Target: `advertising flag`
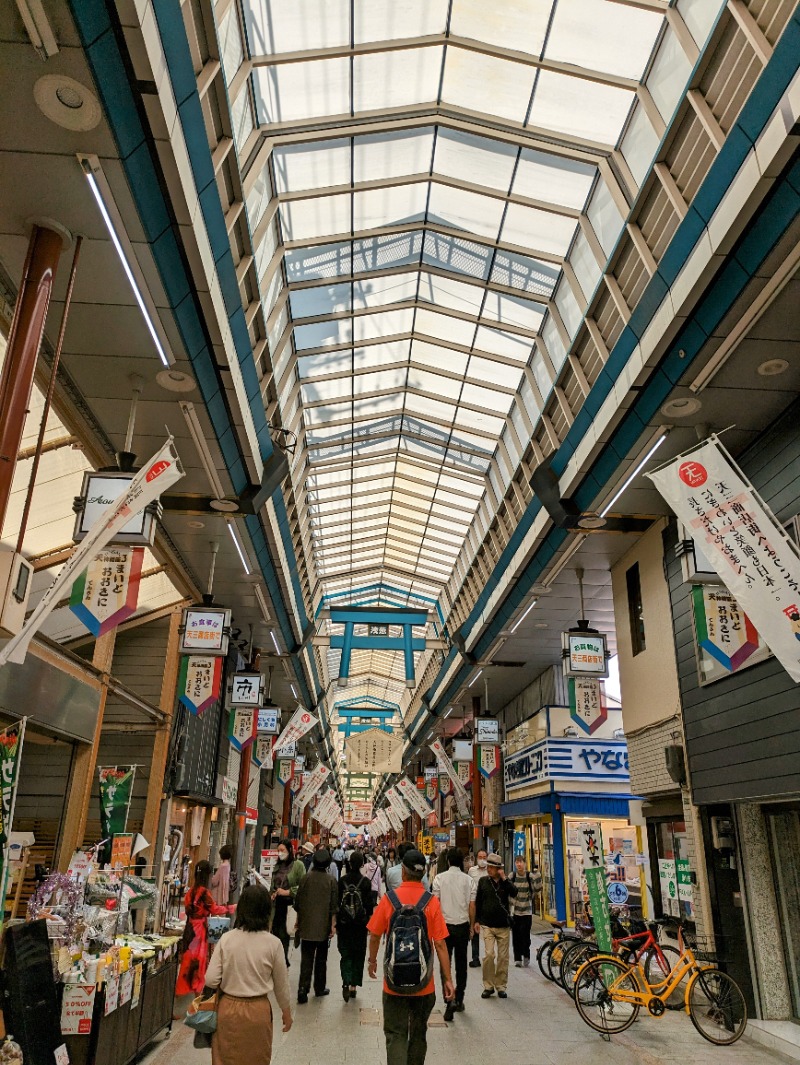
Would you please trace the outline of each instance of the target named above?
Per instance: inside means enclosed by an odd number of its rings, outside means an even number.
[[[200,715],[217,700],[220,695],[223,664],[223,659],[218,656],[189,655],[181,658],[178,682],[179,702],[194,715]]]
[[[411,782],[409,778],[404,776],[400,778],[395,786],[396,790],[415,811],[421,817],[427,817],[431,812],[431,808],[425,799],[422,792]]]
[[[456,800],[459,816],[465,818],[469,816],[470,805],[468,794],[457,773],[440,740],[435,739],[428,746],[434,754],[441,771],[445,772],[453,783],[453,788]]]
[[[401,796],[397,791],[396,786],[387,789],[386,796],[392,808],[403,821],[411,815],[411,810]]]
[[[98,767],[100,802],[101,837],[106,838],[125,831],[131,798],[136,766]]]
[[[318,719],[311,712],[300,706],[294,714],[275,743],[275,750],[282,750],[289,745],[297,742],[318,723]]]
[[[312,771],[308,773],[302,788],[297,796],[296,801],[299,808],[303,809],[324,784],[331,772],[329,768],[324,764],[320,762]]]
[[[70,609],[93,635],[98,637],[113,629],[134,613],[137,607],[144,552],[144,547],[109,547],[97,554],[73,585],[70,601]]]
[[[257,708],[236,707],[230,710],[228,736],[233,747],[240,752],[249,747],[256,740]]]

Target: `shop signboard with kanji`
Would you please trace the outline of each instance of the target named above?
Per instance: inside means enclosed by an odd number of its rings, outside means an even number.
[[[648,476],[678,517],[701,545],[703,552],[754,627],[795,682],[800,682],[800,552],[715,435],[700,445]]]
[[[230,706],[258,707],[261,693],[261,676],[257,673],[234,673],[231,683]]]
[[[294,761],[290,759],[280,759],[278,763],[277,778],[279,783],[285,785],[291,780],[294,768]]]
[[[604,633],[576,630],[562,633],[564,673],[567,677],[583,676],[608,677],[608,658],[606,637]]]
[[[94,636],[98,637],[112,630],[135,612],[137,606],[144,553],[144,547],[128,548],[108,547],[97,554],[73,585],[70,601],[70,609]]]
[[[601,829],[599,822],[582,822],[579,826],[580,843],[583,862],[583,874],[586,881],[596,941],[601,952],[609,953],[612,948],[609,899],[607,894],[606,873],[603,852]]]
[[[345,739],[348,769],[355,772],[395,773],[400,772],[402,767],[402,741],[390,733],[385,732],[379,728],[371,728]]]
[[[257,732],[276,736],[279,730],[281,710],[277,707],[260,707],[258,710],[257,723]]]
[[[282,750],[291,744],[295,744],[318,723],[317,717],[304,708],[300,706],[293,715],[276,742],[276,750]]]
[[[224,657],[227,653],[231,614],[231,609],[201,606],[186,608],[183,613],[181,639],[179,647],[180,653],[187,654],[198,652],[210,655],[219,655]]]
[[[594,677],[573,677],[568,680],[570,711],[570,718],[585,732],[591,736],[607,719],[608,714],[602,681]]]
[[[217,700],[220,694],[223,665],[224,660],[220,656],[190,655],[181,657],[178,682],[179,700],[193,715],[200,715]]]
[[[262,736],[257,734],[254,749],[253,757],[259,768],[270,769],[273,767],[273,755],[272,738],[269,736]]]
[[[479,749],[479,768],[481,775],[490,780],[499,770],[500,766],[500,750],[499,746],[493,745],[482,745]]]
[[[755,627],[733,596],[722,586],[701,585],[692,587],[692,607],[698,663],[699,679],[702,684],[708,684],[762,661],[770,655],[769,649],[759,635]]]
[[[243,751],[255,741],[256,736],[257,708],[250,708],[238,707],[231,709],[229,717],[229,729],[228,733],[231,744],[238,751]]]
[[[504,758],[504,775],[506,792],[552,780],[600,782],[628,782],[630,778],[627,746],[624,740],[607,740],[597,741],[590,739],[547,738]]]

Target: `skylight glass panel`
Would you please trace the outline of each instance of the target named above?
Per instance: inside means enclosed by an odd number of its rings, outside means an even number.
[[[418,130],[399,131],[361,136],[355,139],[353,158],[355,182],[381,180],[415,174],[429,174],[433,142],[433,127],[426,127]]]
[[[483,301],[484,289],[479,286],[422,271],[420,278],[419,298],[439,305],[463,311],[476,316],[480,313],[481,305]]]
[[[677,7],[696,43],[702,49],[706,42],[721,10],[726,5],[720,0],[678,0]]]
[[[583,209],[597,169],[592,165],[552,154],[525,148],[521,153],[512,188],[513,195],[560,205],[577,210]]]
[[[405,386],[407,370],[403,369],[383,369],[380,373],[362,374],[356,376],[351,380],[356,395],[377,391],[387,391],[391,389],[401,389]]]
[[[559,273],[559,267],[515,253],[497,250],[491,270],[491,281],[497,284],[527,292],[533,295],[550,297]]]
[[[350,140],[339,138],[332,140],[321,140],[311,144],[277,145],[273,150],[272,157],[276,188],[279,193],[296,192],[350,184]]]
[[[504,201],[487,197],[473,192],[442,185],[434,181],[431,186],[428,213],[429,221],[489,237],[496,241],[503,213]]]
[[[356,400],[353,405],[354,418],[360,418],[390,411],[401,409],[403,397],[397,394],[390,396],[382,396],[366,399]]]
[[[457,429],[465,428],[474,432],[483,433],[486,437],[497,438],[504,424],[501,418],[493,417],[486,413],[475,412],[463,407],[459,407],[455,423]]]
[[[407,393],[405,400],[405,406],[407,410],[423,417],[431,417],[449,425],[453,419],[454,409],[452,405],[412,393]]]
[[[419,277],[418,272],[410,272],[402,275],[378,276],[367,279],[355,281],[353,285],[353,302],[355,308],[375,307],[415,299]]]
[[[448,0],[354,0],[354,23],[355,39],[357,43],[425,36],[444,33],[446,24]]]
[[[273,222],[271,224],[264,229],[262,239],[255,252],[255,262],[256,274],[261,279],[277,247],[277,233]]]
[[[350,274],[352,262],[350,241],[305,248],[287,249],[284,260],[287,278],[290,283],[315,279],[340,278]]]
[[[579,231],[570,254],[570,262],[579,282],[582,291],[588,304],[602,275],[601,269],[583,233]]]
[[[435,233],[427,232],[424,239],[423,252],[423,261],[432,266],[451,272],[465,274],[485,280],[489,272],[493,255],[491,248],[468,240]]]
[[[659,144],[659,139],[642,106],[637,103],[621,144],[621,151],[638,186],[641,187],[648,173]]]
[[[533,332],[539,329],[544,312],[544,305],[528,300],[489,290],[486,294],[482,312],[482,317],[494,320],[503,325],[515,325],[529,330]]]
[[[371,190],[355,193],[354,198],[354,230],[359,231],[424,221],[425,216],[427,193],[427,184],[419,183]]]
[[[665,123],[669,123],[682,96],[693,67],[672,29],[668,29],[661,41],[654,61],[646,81],[646,85]]]
[[[457,400],[461,391],[462,381],[439,375],[413,367],[408,370],[408,387],[440,396],[442,399]],[[452,415],[452,410],[448,414],[442,416],[447,417]]]
[[[247,86],[245,85],[231,104],[231,115],[233,135],[237,151],[241,151],[254,128],[254,121],[250,96]]]
[[[621,232],[624,224],[624,220],[604,180],[600,179],[597,183],[588,208],[587,214],[600,244],[607,256],[610,255]]]
[[[411,348],[411,357],[414,362],[424,366],[442,369],[462,375],[466,372],[469,356],[464,353],[440,347],[425,341],[414,339]]]
[[[562,278],[555,295],[555,302],[565,327],[570,337],[574,339],[583,319],[583,313],[565,277]]]
[[[521,123],[525,120],[536,71],[530,67],[449,45],[447,50],[442,95],[443,101],[471,111],[492,115]],[[478,0],[485,21],[499,21],[505,18],[505,6],[490,14],[486,4]]]
[[[349,42],[349,0],[292,0],[291,4],[282,0],[247,0],[244,4],[245,22],[250,52],[253,56],[305,50],[316,50],[332,46],[346,46]]]
[[[351,201],[349,193],[300,200],[281,204],[280,212],[283,234],[286,241],[305,241],[351,232]]]
[[[553,383],[549,372],[546,367],[545,360],[541,352],[537,350],[532,361],[531,366],[538,389],[542,398],[543,403],[546,403],[552,389]]]
[[[462,403],[485,408],[490,412],[504,415],[508,413],[513,399],[513,395],[477,385],[467,380],[462,387],[461,398]]]
[[[349,113],[349,60],[342,58],[293,63],[270,68],[255,67],[253,76],[259,125],[302,120],[316,117]]]
[[[521,368],[512,366],[473,355],[469,361],[469,379],[484,382],[491,384],[497,384],[507,388],[517,389],[522,373]]]
[[[569,0],[569,3],[557,2],[547,41],[546,54],[548,58],[584,68],[600,70],[624,77],[638,80],[644,71],[663,20],[663,14],[605,0]]]
[[[452,34],[540,56],[543,47],[552,5],[548,0],[532,3],[528,0],[504,0],[503,5],[489,5],[483,0],[453,0],[453,4],[450,29]]]
[[[237,5],[232,4],[228,11],[218,23],[218,33],[221,58],[226,84],[229,84],[241,65],[244,57],[242,41],[238,18]]]
[[[631,91],[546,70],[540,70],[528,125],[556,131],[570,138],[575,138],[615,146],[628,114],[634,96]]]
[[[509,188],[518,151],[516,146],[499,141],[473,135],[460,130],[452,130],[441,126],[438,132],[434,157],[434,173],[480,185],[505,193]]]
[[[365,340],[382,336],[388,336],[410,332],[412,328],[414,312],[412,308],[392,311],[388,310],[360,316],[353,319],[354,337],[356,341]]]
[[[421,308],[417,308],[415,317],[414,328],[416,333],[423,334],[440,339],[449,341],[467,346],[471,345],[475,331],[475,323]]]
[[[351,288],[350,283],[341,283],[333,285],[309,288],[296,290],[290,293],[290,302],[293,318],[299,319],[346,311],[350,309],[350,296]]]
[[[558,373],[566,357],[566,349],[552,315],[548,315],[545,320],[542,332],[542,336],[548,353],[556,374]]]
[[[356,56],[354,61],[353,80],[354,110],[356,114],[378,110],[402,107],[422,103],[435,103],[437,99],[443,51],[441,46],[386,52],[379,52]]]
[[[425,235],[420,230],[401,234],[380,236],[355,240],[353,244],[353,272],[358,274],[412,264],[418,264]]]
[[[563,256],[567,252],[577,224],[576,219],[512,203],[508,203],[501,236],[503,242],[517,245],[547,255]]]
[[[475,348],[481,351],[492,353],[515,359],[522,363],[527,361],[533,344],[530,338],[482,326],[478,329],[475,341]]]

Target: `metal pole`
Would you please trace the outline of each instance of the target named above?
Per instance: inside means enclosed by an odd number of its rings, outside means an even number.
[[[239,875],[238,884],[239,892],[245,883],[244,855],[246,830],[247,804],[251,760],[249,747],[240,752],[240,766],[237,797],[237,826],[236,869]]]
[[[53,288],[54,279],[63,246],[64,234],[34,224],[30,240],[0,381],[0,530],[4,523],[10,497],[16,460],[22,437],[40,347]]]
[[[71,302],[79,257],[83,238],[79,235],[76,239],[59,333],[55,349],[48,388],[46,395],[29,479],[29,483],[18,535],[16,551],[21,552],[30,512],[32,497],[41,456],[46,427],[55,387],[60,359]]]
[[[473,816],[473,845],[476,853],[483,848],[483,834],[482,815],[483,811],[481,783],[479,763],[479,749],[477,741],[477,727],[475,723],[481,712],[481,696],[472,696],[473,725],[474,729],[473,742],[472,794]]]

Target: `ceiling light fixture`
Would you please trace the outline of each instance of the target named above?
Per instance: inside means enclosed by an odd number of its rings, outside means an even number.
[[[274,630],[270,629],[270,634],[271,638],[276,650],[277,654],[280,655],[281,653],[280,647],[277,640]]]
[[[44,60],[58,53],[59,49],[54,32],[45,14],[41,0],[16,0],[16,5],[28,35],[34,48],[40,56]]]
[[[238,532],[232,520],[226,521],[227,527],[243,566],[246,575],[250,575],[252,571],[250,564],[245,554],[243,546],[240,542],[238,536]]]
[[[160,387],[168,391],[179,393],[189,392],[194,390],[196,386],[195,379],[189,375],[175,369],[167,369],[159,372],[156,376],[156,380]]]
[[[667,401],[661,406],[660,410],[663,415],[668,418],[682,418],[687,417],[698,412],[702,406],[702,401],[694,397],[685,397],[678,396]]]
[[[206,441],[204,433],[196,412],[194,404],[188,401],[180,401],[178,405],[185,419],[189,433],[197,451],[200,462],[208,478],[211,489],[216,498],[213,502],[223,498],[225,493]]]
[[[642,459],[605,506],[599,513],[600,518],[604,518],[630,485],[636,478],[651,458],[666,439],[669,434],[669,429],[665,429],[660,434]]]
[[[524,612],[513,626],[511,629],[511,633],[515,633],[525,619],[536,604],[538,599],[533,599]]]
[[[299,698],[297,691],[294,684],[290,684],[290,688],[295,699]]]
[[[786,371],[789,367],[789,363],[786,359],[777,358],[764,361],[757,368],[757,372],[760,376],[767,377],[780,375]]]
[[[269,625],[272,621],[272,620],[264,592],[260,586],[254,586],[254,593],[262,614],[263,620]]]
[[[121,215],[113,199],[110,189],[97,156],[78,155],[79,161],[97,204],[155,346],[160,359],[165,367],[169,368],[174,360],[165,336],[157,328],[158,312],[149,294],[131,244],[126,234]]]
[[[469,683],[470,689],[474,685],[483,673],[482,667],[475,675]]]

